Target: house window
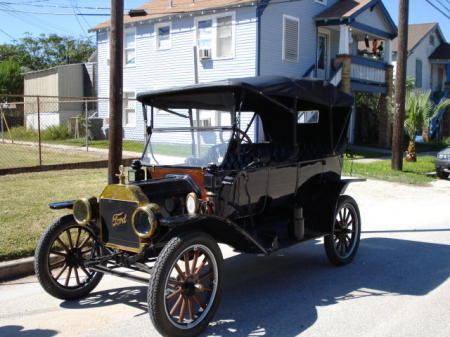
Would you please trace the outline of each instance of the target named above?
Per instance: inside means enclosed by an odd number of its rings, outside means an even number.
[[[211,49],[212,47],[213,32],[212,28],[213,22],[212,24],[212,19],[208,19],[210,20],[206,20],[198,21],[198,39],[197,44],[199,49]]]
[[[125,65],[134,65],[135,63],[135,30],[136,29],[132,28],[130,29],[126,29],[125,32],[124,45],[124,49]]]
[[[136,124],[136,110],[135,91],[124,91],[123,96],[123,122],[125,126],[130,126],[134,127]]]
[[[197,21],[197,45],[198,49],[210,49],[213,58],[228,58],[233,57],[233,42],[234,44],[233,35],[233,15],[222,16],[215,16],[206,18],[202,18]]]
[[[422,61],[418,59],[416,59],[416,60],[415,85],[417,88],[421,88],[422,86]]]
[[[282,57],[284,61],[294,62],[298,62],[299,37],[299,19],[291,16],[283,15],[283,22]]]
[[[170,24],[158,24],[160,25],[155,25],[156,35],[156,49],[162,50],[165,49],[170,49],[171,47],[171,28]]]
[[[327,0],[315,0],[315,2],[323,5],[327,5]]]
[[[230,16],[223,17],[217,18],[217,52],[216,54],[218,58],[228,57],[232,57],[232,17]]]
[[[430,45],[433,46],[435,45],[435,37],[434,35],[430,35],[429,40]]]

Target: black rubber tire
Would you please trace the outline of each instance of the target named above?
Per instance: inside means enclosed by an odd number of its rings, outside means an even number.
[[[436,174],[438,178],[442,179],[446,179],[448,178],[450,174],[447,172],[445,172],[441,170],[436,170]]]
[[[81,298],[89,294],[98,284],[104,275],[98,272],[95,272],[90,280],[80,287],[74,288],[67,288],[54,281],[49,269],[48,261],[49,251],[57,237],[63,232],[69,228],[78,225],[75,221],[72,215],[65,215],[49,226],[42,234],[35,250],[35,272],[41,285],[47,293],[57,298],[65,300],[72,300]],[[93,235],[95,238],[95,234],[91,232]]]
[[[152,275],[150,279],[148,291],[148,304],[149,314],[153,324],[162,336],[173,337],[187,337],[196,336],[206,329],[218,308],[221,299],[223,278],[222,274],[223,266],[223,259],[221,251],[215,240],[209,235],[203,232],[193,232],[180,235],[172,238],[165,246],[159,255],[154,267]],[[210,309],[206,316],[194,327],[190,329],[181,329],[176,327],[172,324],[167,316],[165,308],[165,281],[175,260],[185,249],[196,244],[202,244],[209,248],[213,254],[217,265],[217,290]]]
[[[360,241],[361,229],[361,219],[359,210],[358,206],[356,202],[352,197],[345,195],[341,195],[338,199],[337,203],[332,231],[332,233],[324,237],[324,245],[327,257],[331,263],[337,266],[341,266],[346,265],[352,262],[358,250]],[[335,244],[333,237],[335,230],[336,222],[336,218],[340,210],[347,206],[351,207],[354,209],[357,222],[355,237],[356,242],[351,253],[347,256],[343,257],[337,252]]]

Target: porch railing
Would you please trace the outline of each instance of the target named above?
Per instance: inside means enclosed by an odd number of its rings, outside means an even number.
[[[352,55],[351,68],[351,79],[356,80],[361,82],[377,84],[385,84],[386,80],[386,63],[379,61],[366,58],[358,56]]]

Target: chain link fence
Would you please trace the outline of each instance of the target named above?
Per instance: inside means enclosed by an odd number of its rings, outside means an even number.
[[[108,99],[85,97],[28,96],[0,95],[0,169],[18,168],[65,164],[81,163],[108,160],[108,119],[100,116],[98,110],[99,105],[105,106],[109,104]],[[130,151],[125,153],[124,157],[133,156],[132,150],[138,152],[142,144],[126,144]],[[124,106],[129,106],[128,99],[124,102]]]

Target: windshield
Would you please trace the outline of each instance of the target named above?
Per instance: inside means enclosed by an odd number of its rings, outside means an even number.
[[[189,167],[205,167],[211,164],[221,165],[225,156],[232,133],[230,113],[228,112],[209,110],[197,110],[177,109],[170,112],[155,109],[153,119],[153,127],[150,140],[146,146],[142,159],[144,165],[170,166]]]

